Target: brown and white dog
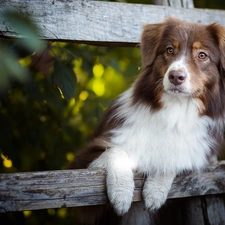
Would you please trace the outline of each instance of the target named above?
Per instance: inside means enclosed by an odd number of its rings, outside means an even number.
[[[185,171],[200,170],[208,164],[210,159],[219,149],[223,141],[223,131],[225,107],[224,101],[225,97],[225,29],[217,24],[206,25],[182,21],[175,18],[169,18],[164,23],[146,25],[142,35],[141,44],[143,71],[138,77],[132,87],[116,99],[106,112],[102,122],[96,131],[90,142],[76,157],[70,168],[105,168],[107,175],[107,191],[109,200],[114,210],[120,217],[121,224],[138,225],[145,225],[150,224],[149,211],[159,209],[165,202],[172,183],[176,175]],[[143,173],[146,177],[143,192],[144,203],[132,203],[134,189],[133,172]],[[113,224],[113,217],[107,218],[107,210],[102,208],[103,217],[106,221],[101,220],[101,213],[94,219],[88,214],[86,218],[91,218],[90,224],[97,224],[96,218],[100,224]]]

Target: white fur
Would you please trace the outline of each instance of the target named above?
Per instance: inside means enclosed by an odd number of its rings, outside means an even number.
[[[199,117],[198,108],[198,102],[194,99],[182,97],[175,97],[165,93],[162,97],[163,108],[158,111],[154,112],[148,106],[138,103],[132,106],[130,98],[131,90],[128,90],[118,101],[122,102],[121,108],[119,108],[116,116],[126,118],[124,125],[121,127],[113,130],[113,135],[111,139],[111,143],[116,146],[119,146],[127,152],[135,168],[138,172],[142,172],[146,174],[156,174],[154,173],[165,174],[178,173],[184,170],[200,169],[206,164],[206,155],[210,152],[211,140],[207,130],[209,125],[214,123],[209,117]]]
[[[145,182],[143,190],[143,196],[146,208],[151,210],[153,211],[159,209],[165,202],[167,198],[169,192],[171,188],[172,183],[175,177],[175,174],[172,174],[168,175],[162,175],[148,176],[147,180]]]
[[[106,169],[107,173],[107,177],[106,181],[107,185],[107,191],[108,197],[115,210],[117,214],[122,215],[128,211],[131,205],[132,201],[134,188],[133,171],[132,172],[133,167],[132,162],[129,157],[126,151],[119,147],[113,147],[108,149],[97,159],[93,161],[89,167],[94,168],[98,167]]]
[[[112,136],[110,142],[111,147],[104,152],[100,157],[93,161],[90,167],[98,167],[105,168],[107,172],[107,186],[108,196],[110,201],[119,215],[126,213],[130,207],[132,200],[134,188],[133,173],[135,171],[149,175],[144,187],[143,194],[146,208],[151,209],[158,209],[165,202],[175,175],[185,170],[199,170],[207,164],[207,156],[210,152],[210,147],[215,143],[209,135],[207,130],[209,125],[213,126],[213,122],[208,116],[199,117],[198,102],[192,98],[174,96],[164,93],[161,100],[163,108],[157,111],[152,111],[150,107],[141,103],[132,104],[132,87],[118,98],[120,106],[114,116],[117,118],[125,117],[125,121],[122,126],[112,130]]]
[[[191,76],[190,75],[187,65],[185,61],[185,57],[183,57],[179,60],[175,61],[171,64],[167,70],[163,79],[163,86],[165,91],[169,91],[171,87],[171,82],[169,80],[169,73],[173,70],[179,70],[183,71],[186,75],[187,76],[185,82],[181,85],[183,89],[184,92],[190,95],[192,91],[192,89],[190,81]]]

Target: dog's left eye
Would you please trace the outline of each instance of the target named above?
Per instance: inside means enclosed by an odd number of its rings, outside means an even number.
[[[198,56],[199,59],[206,59],[207,58],[207,54],[203,52],[200,52]]]
[[[174,52],[174,48],[172,47],[168,47],[167,50],[168,55],[169,54],[173,54]]]

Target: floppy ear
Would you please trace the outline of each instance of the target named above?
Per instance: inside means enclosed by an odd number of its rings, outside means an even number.
[[[156,24],[148,24],[144,26],[144,29],[141,38],[141,45],[142,61],[143,67],[146,67],[152,64],[156,56],[158,45],[159,47],[160,41],[163,37],[165,35],[170,31],[172,27],[176,26],[181,21],[178,19],[173,17],[169,17],[165,22]]]
[[[225,70],[225,28],[222,26],[218,24],[214,23],[209,25],[208,24],[208,28],[210,32],[214,37],[214,39],[215,37],[218,44],[220,52],[220,62],[221,70],[222,68],[224,72]]]
[[[164,24],[148,24],[144,26],[144,29],[141,38],[141,45],[142,61],[143,67],[146,67],[152,64],[156,56],[156,52],[161,38],[162,31],[164,27]]]

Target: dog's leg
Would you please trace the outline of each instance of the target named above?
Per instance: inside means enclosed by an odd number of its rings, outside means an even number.
[[[106,178],[107,192],[109,200],[117,214],[122,215],[126,213],[129,209],[131,205],[133,196],[134,187],[133,172],[133,167],[134,165],[125,150],[118,147],[115,147],[108,149],[101,155],[95,160],[91,163],[90,168],[102,168],[106,169],[107,176]]]
[[[169,175],[166,175],[150,176],[146,179],[143,190],[143,196],[145,203],[146,208],[153,211],[159,209],[165,202],[167,198],[169,192],[171,188],[172,183],[175,177],[174,173]]]

